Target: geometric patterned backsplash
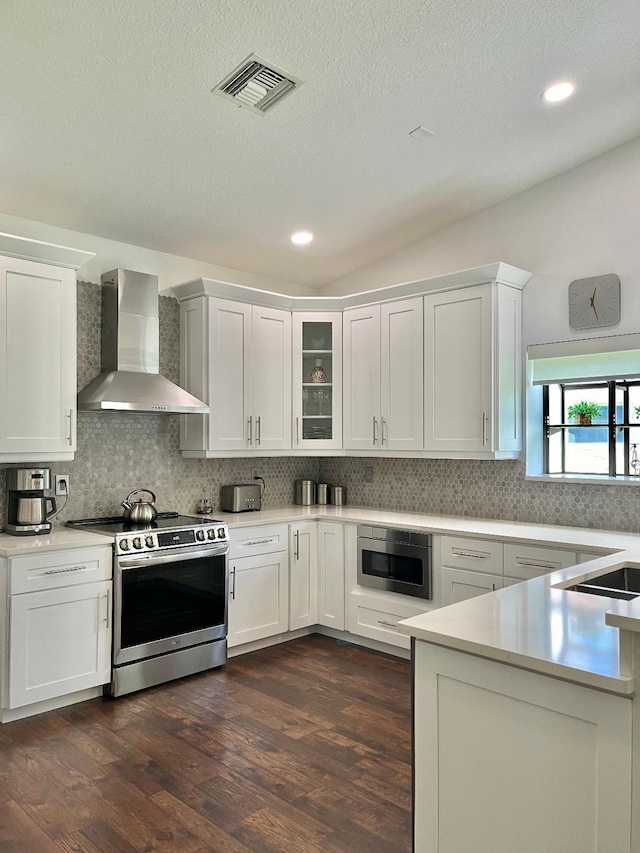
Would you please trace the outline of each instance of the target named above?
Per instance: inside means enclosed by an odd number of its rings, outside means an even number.
[[[70,477],[70,497],[58,520],[120,513],[120,503],[135,487],[148,487],[157,494],[159,509],[172,509],[193,514],[203,486],[207,487],[215,512],[218,508],[221,484],[250,481],[250,467],[259,467],[267,483],[264,508],[292,504],[294,479],[307,478],[346,486],[348,504],[438,514],[503,519],[640,532],[640,487],[546,483],[526,480],[523,460],[488,461],[431,459],[315,458],[286,457],[249,459],[184,459],[179,452],[179,415],[100,413],[79,412],[78,417],[78,449],[74,462],[50,464],[53,473],[67,473]],[[100,370],[100,286],[82,281],[78,285],[78,388],[84,387]],[[179,303],[170,297],[160,297],[160,373],[175,382],[179,379]],[[0,467],[0,511],[4,512],[5,476]],[[371,468],[373,482],[364,482],[366,468]]]

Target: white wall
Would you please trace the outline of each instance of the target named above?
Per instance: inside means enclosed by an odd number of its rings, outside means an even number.
[[[595,332],[572,332],[568,326],[567,285],[572,279],[613,272],[620,276],[622,289],[622,319],[618,326],[603,330],[600,334],[617,334],[640,330],[640,138],[623,145],[392,254],[337,281],[322,290],[323,294],[346,294],[441,274],[501,260],[530,271],[534,275],[524,290],[524,335],[526,343],[557,341],[583,336],[593,336]]]
[[[196,278],[205,277],[270,291],[285,293],[289,295],[317,295],[317,291],[300,285],[275,280],[250,273],[110,240],[0,213],[0,232],[95,252],[95,258],[78,271],[79,280],[99,282],[101,273],[106,272],[118,267],[156,275],[159,279],[159,291],[163,292],[173,286]]]

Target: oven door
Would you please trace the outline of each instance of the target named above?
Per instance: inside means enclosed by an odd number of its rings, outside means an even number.
[[[114,665],[120,665],[226,637],[227,628],[228,572],[228,543],[198,550],[171,549],[158,554],[136,557],[120,557],[116,559],[114,582]]]
[[[431,548],[415,546],[381,540],[358,538],[358,584],[365,587],[399,593],[429,600],[432,598],[431,585]]]

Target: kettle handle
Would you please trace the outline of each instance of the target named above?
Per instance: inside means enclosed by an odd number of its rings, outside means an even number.
[[[124,508],[130,508],[130,501],[133,496],[141,493],[145,493],[151,496],[152,500],[151,499],[150,503],[155,504],[157,499],[155,494],[149,489],[145,488],[137,488],[131,492],[125,500],[121,505],[123,506],[128,503],[128,506]]]
[[[49,519],[57,513],[57,505],[56,501],[54,497],[49,497],[45,497],[45,502],[51,506],[51,510],[48,512],[45,510],[46,521]]]

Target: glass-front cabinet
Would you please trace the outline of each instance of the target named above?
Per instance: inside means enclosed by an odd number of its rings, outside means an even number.
[[[342,447],[342,316],[340,312],[323,313],[293,312],[293,449],[338,449]]]

